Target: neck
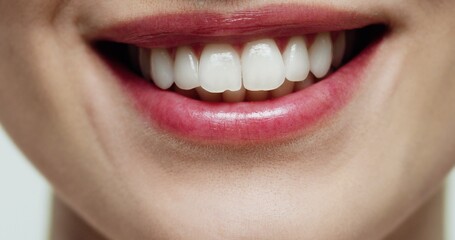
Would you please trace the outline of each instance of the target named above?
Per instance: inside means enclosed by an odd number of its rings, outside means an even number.
[[[444,189],[442,189],[436,194],[410,217],[395,231],[384,240],[400,240],[405,239],[422,240],[426,240],[430,239],[435,240],[443,240],[444,226]],[[103,237],[77,215],[61,201],[56,197],[54,197],[52,221],[51,234],[50,240],[77,240],[81,239],[90,240],[108,240]]]
[[[83,220],[77,215],[66,205],[58,198],[54,196],[52,207],[52,219],[50,236],[49,240],[78,240],[82,239],[87,240],[108,240],[103,237]]]
[[[435,240],[443,240],[444,238],[444,188],[442,188],[419,209],[405,222],[394,232],[388,237],[384,240],[400,240],[405,239],[422,240],[426,240],[430,239]]]

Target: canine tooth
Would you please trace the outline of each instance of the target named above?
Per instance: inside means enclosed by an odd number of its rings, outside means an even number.
[[[310,69],[310,63],[309,59],[308,52],[305,40],[303,37],[292,37],[289,41],[285,50],[283,54],[284,66],[285,64],[286,79],[290,81],[301,81],[305,80],[309,73]]]
[[[268,99],[269,92],[267,91],[246,91],[246,94],[245,99],[248,101],[263,101]]]
[[[220,102],[222,99],[222,94],[220,93],[215,93],[209,92],[202,88],[203,87],[197,87],[196,90],[198,94],[200,99],[204,101],[211,102]]]
[[[189,90],[200,86],[198,72],[199,62],[195,54],[191,48],[186,46],[177,48],[174,68],[175,82],[178,87],[184,90]]]
[[[317,78],[321,78],[325,76],[328,72],[330,68],[332,61],[332,43],[331,38],[329,33],[322,33],[317,35],[315,40],[311,47],[309,52],[310,60],[310,67],[311,71]]]
[[[242,54],[242,64],[243,84],[247,90],[256,91],[264,90],[263,91],[276,89],[285,81],[285,69],[283,59],[279,50],[274,40],[270,39],[263,39],[255,41],[246,44]]]
[[[231,102],[229,103],[241,102],[245,100],[246,91],[245,88],[241,88],[240,90],[236,91],[225,91],[223,94],[222,93],[224,102]]]
[[[203,49],[200,61],[199,72],[199,78],[201,87],[210,92],[215,93],[221,93],[227,90],[236,91],[240,90],[242,85],[241,72],[241,65],[239,56],[236,50],[230,44],[209,44]]]
[[[144,78],[149,79],[151,78],[151,71],[150,54],[151,54],[149,49],[145,49],[141,48],[139,50],[139,64],[141,71],[141,72],[144,77]]]
[[[173,76],[173,62],[167,50],[165,49],[152,49],[151,54],[151,67],[152,77],[154,82],[159,88],[163,89],[167,89],[171,87],[174,83]]]
[[[290,81],[288,81],[286,80],[280,87],[276,89],[271,91],[270,93],[272,98],[278,98],[284,96],[293,92],[295,83]]]
[[[339,67],[341,64],[345,53],[346,47],[346,35],[344,31],[343,31],[339,33],[334,42],[333,49],[333,58],[332,65],[335,67]]]

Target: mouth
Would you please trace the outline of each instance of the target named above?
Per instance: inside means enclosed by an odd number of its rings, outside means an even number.
[[[93,38],[93,46],[132,99],[140,115],[156,129],[179,138],[202,143],[237,144],[288,139],[304,134],[325,120],[333,119],[352,101],[361,84],[378,47],[388,32],[388,26],[379,19],[350,12],[296,5],[274,5],[258,9],[225,14],[219,13],[199,12],[154,16],[121,23],[109,28]]]

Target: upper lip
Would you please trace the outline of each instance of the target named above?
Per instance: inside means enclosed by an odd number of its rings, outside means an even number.
[[[266,37],[279,37],[309,34],[321,32],[329,32],[361,28],[368,25],[385,22],[384,18],[379,15],[369,15],[358,12],[346,11],[332,8],[294,4],[270,5],[254,9],[249,9],[228,13],[200,11],[185,12],[138,17],[132,20],[116,22],[88,34],[88,38],[95,40],[103,40],[124,43],[146,48],[167,47],[172,47],[189,44],[221,41],[226,42],[245,42],[251,38]]]

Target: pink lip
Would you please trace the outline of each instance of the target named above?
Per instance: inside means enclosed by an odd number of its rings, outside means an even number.
[[[239,144],[254,141],[269,141],[302,134],[318,123],[336,114],[353,99],[354,94],[362,81],[363,74],[381,41],[378,41],[365,50],[349,63],[325,79],[301,91],[277,99],[260,102],[228,103],[210,103],[191,99],[169,91],[162,91],[117,63],[109,62],[111,68],[133,100],[139,112],[155,127],[182,138],[199,142]],[[101,38],[119,42],[144,46],[161,46],[169,36],[176,36],[175,40],[165,45],[179,45],[194,41],[208,40],[221,37],[227,38],[231,36],[243,38],[251,35],[266,34],[276,30],[280,26],[292,26],[289,34],[297,29],[306,33],[340,30],[361,27],[373,22],[372,18],[362,17],[357,14],[317,8],[312,8],[297,6],[282,5],[268,7],[253,11],[245,11],[232,14],[194,13],[176,14],[152,17],[121,24],[104,32]],[[211,21],[203,21],[204,17]]]
[[[375,23],[384,21],[377,16],[369,16],[354,12],[350,12],[314,6],[308,6],[297,4],[284,4],[282,5],[270,5],[256,9],[246,10],[230,13],[200,12],[187,12],[150,16],[127,22],[120,23],[92,37],[93,38],[113,41],[151,48],[156,47],[170,47],[188,44],[220,41],[225,42],[244,42],[251,38],[257,38],[263,36],[271,37],[303,35],[321,32],[345,30],[363,27]]]

